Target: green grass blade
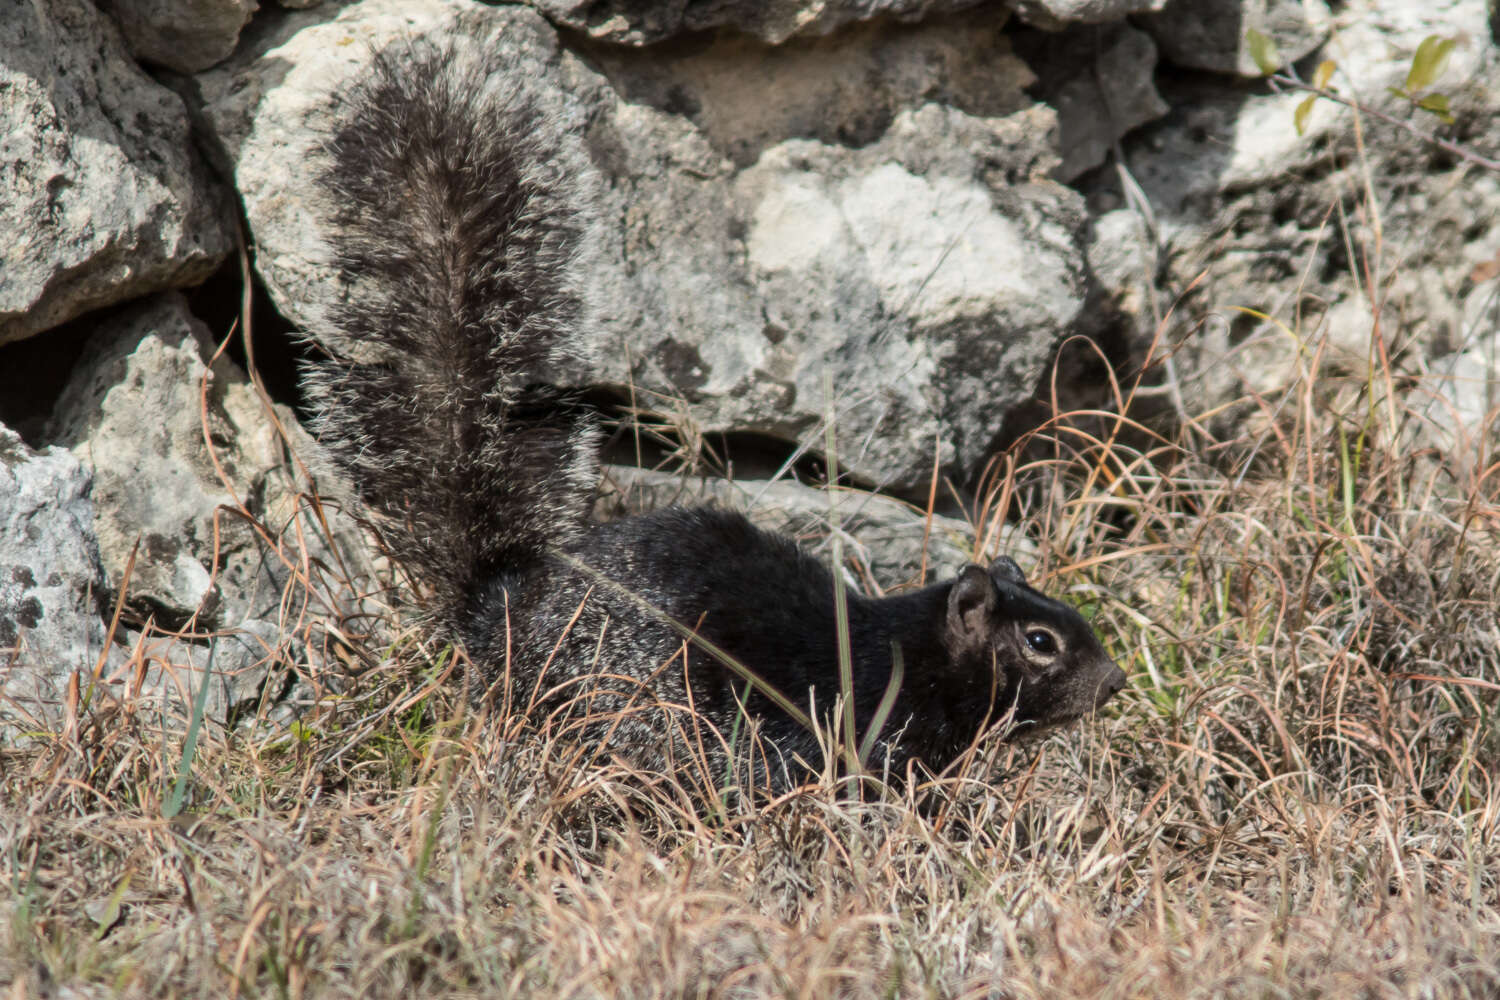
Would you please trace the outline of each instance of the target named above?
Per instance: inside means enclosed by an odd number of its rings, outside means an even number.
[[[212,670],[218,642],[217,638],[211,642],[206,666],[201,675],[199,687],[194,698],[193,709],[173,787],[163,807],[163,816],[170,819],[181,812],[196,751],[197,743],[206,709],[207,694],[212,680]]]

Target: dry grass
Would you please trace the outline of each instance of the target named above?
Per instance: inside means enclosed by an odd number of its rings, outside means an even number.
[[[678,781],[631,775],[622,764],[578,767],[578,749],[519,721],[472,716],[446,650],[424,649],[411,632],[362,652],[378,666],[355,677],[305,676],[313,698],[292,730],[254,723],[201,733],[192,758],[186,810],[167,815],[185,739],[146,711],[96,710],[65,737],[0,755],[0,979],[11,995],[250,996],[753,996],[1482,997],[1500,994],[1500,505],[1500,473],[1490,453],[1439,454],[1412,446],[1418,401],[1435,386],[1397,378],[1377,358],[1362,378],[1333,378],[1313,359],[1285,399],[1250,401],[1261,418],[1236,441],[1216,441],[1191,425],[1170,442],[1129,424],[1134,402],[1122,391],[1113,416],[1059,422],[1048,444],[1022,443],[985,510],[1013,509],[1042,548],[1047,587],[1089,607],[1133,682],[1101,718],[1030,747],[987,746],[962,774],[902,792],[855,794],[831,781],[767,802],[701,810]]]

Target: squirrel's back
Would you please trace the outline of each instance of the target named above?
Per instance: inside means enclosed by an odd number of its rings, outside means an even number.
[[[823,763],[809,720],[824,721],[839,696],[852,694],[857,732],[897,770],[914,757],[939,771],[997,719],[1032,728],[1064,723],[1092,710],[1123,686],[1124,677],[1076,611],[1033,590],[1005,557],[918,591],[877,600],[852,592],[790,539],[761,531],[732,511],[673,508],[600,526],[589,519],[598,477],[596,429],[589,418],[544,382],[589,339],[594,180],[579,139],[508,79],[477,44],[459,51],[403,42],[379,55],[369,73],[343,95],[323,185],[336,205],[335,270],[344,298],[314,338],[329,354],[308,372],[319,438],[349,476],[392,551],[431,592],[430,614],[443,634],[464,644],[493,699],[652,769],[677,767],[677,753],[715,768],[745,759],[736,737],[755,720],[761,754],[752,775],[779,785]],[[841,683],[841,644],[846,638],[851,684]]]

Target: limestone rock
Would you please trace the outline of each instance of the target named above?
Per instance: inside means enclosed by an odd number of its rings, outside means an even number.
[[[241,31],[257,8],[256,0],[113,0],[109,9],[121,29],[131,53],[139,59],[185,73],[193,73],[218,63],[232,53]]]
[[[732,343],[748,356],[725,367],[700,369],[704,385],[754,372],[755,380],[726,386],[742,406],[738,421],[770,433],[815,440],[818,414],[832,407],[846,446],[840,458],[853,471],[877,483],[910,487],[921,483],[930,468],[934,441],[940,442],[944,464],[977,465],[1000,430],[1008,403],[1028,398],[1053,354],[1058,336],[1076,321],[1083,302],[1085,277],[1075,241],[1082,218],[1066,191],[1040,182],[1009,191],[1004,198],[958,173],[922,169],[922,164],[893,155],[901,137],[910,136],[915,154],[935,134],[966,131],[950,112],[930,106],[897,120],[887,141],[858,155],[811,143],[788,142],[772,150],[737,179],[736,195],[748,224],[744,242],[751,275],[766,289],[764,344],[745,334]],[[787,402],[750,396],[781,385]],[[821,380],[831,360],[834,397],[829,400]],[[722,356],[726,343],[705,338],[704,348]]]
[[[1129,15],[1161,10],[1168,0],[1018,0],[1015,4],[1020,19],[1037,27],[1053,31],[1061,30],[1070,26],[1114,23],[1122,21]]]
[[[1352,111],[1326,100],[1315,101],[1300,135],[1293,116],[1303,94],[1247,93],[1241,84],[1197,78],[1169,85],[1165,96],[1179,110],[1127,142],[1127,166],[1151,212],[1170,284],[1196,291],[1178,310],[1193,329],[1174,350],[1176,390],[1200,412],[1215,411],[1225,433],[1237,433],[1256,408],[1227,405],[1251,392],[1275,400],[1316,355],[1326,375],[1358,375],[1384,350],[1407,372],[1455,373],[1450,401],[1436,400],[1421,440],[1448,451],[1456,441],[1480,439],[1487,429],[1477,400],[1458,387],[1482,385],[1494,324],[1469,322],[1458,302],[1473,268],[1500,248],[1500,182],[1489,172],[1441,162],[1445,155],[1372,116],[1364,117],[1364,159],[1355,143]],[[1489,11],[1484,0],[1360,0],[1338,8],[1326,54],[1338,63],[1332,85],[1392,115],[1410,116],[1413,110],[1386,89],[1403,83],[1415,50],[1431,34],[1459,40],[1437,89],[1450,95],[1475,149],[1494,150],[1500,143],[1492,108],[1500,71],[1489,36]],[[1382,254],[1392,264],[1382,280],[1379,311],[1371,304],[1359,263],[1350,261],[1345,247],[1354,245],[1361,257],[1377,245],[1373,221],[1361,206],[1369,182],[1381,200]],[[1141,306],[1140,340],[1149,340],[1155,327],[1138,279],[1159,264],[1154,256],[1146,269],[1110,266],[1106,282]],[[1100,219],[1091,258],[1120,261],[1125,244],[1108,247],[1130,227]],[[1265,313],[1276,322],[1260,322],[1237,306]],[[1442,424],[1461,414],[1464,422],[1450,430]]]
[[[822,447],[820,421],[834,412],[852,472],[874,484],[917,488],[929,476],[935,441],[946,466],[970,469],[987,454],[1013,405],[1031,396],[1060,338],[1082,331],[1087,274],[1082,251],[1083,205],[1074,193],[1041,179],[1055,165],[1053,116],[1023,99],[1027,70],[995,43],[1004,86],[973,82],[951,34],[937,27],[914,44],[912,70],[942,55],[955,107],[898,81],[882,94],[886,117],[852,144],[808,128],[796,113],[739,116],[711,72],[683,64],[678,88],[652,78],[653,56],[632,67],[614,59],[604,77],[561,48],[550,26],[524,9],[474,7],[433,0],[411,5],[368,0],[323,21],[303,15],[200,79],[210,121],[233,170],[259,250],[256,264],[283,314],[312,329],[327,301],[327,211],[308,182],[322,155],[316,137],[328,126],[329,94],[357,73],[372,49],[397,36],[466,33],[503,48],[519,84],[534,87],[585,135],[603,178],[603,216],[616,221],[596,276],[601,315],[607,318],[595,352],[602,364],[575,379],[636,388],[637,398],[663,411],[686,407],[698,429],[749,431]],[[810,44],[786,70],[816,92],[838,93],[837,80],[817,70],[831,50]],[[679,109],[627,100],[615,87],[637,96],[677,94]]]
[[[53,0],[47,3],[11,3],[0,6],[0,38],[6,39],[0,74],[0,232],[7,234],[0,252],[0,344],[45,330],[92,309],[161,289],[195,283],[211,273],[233,244],[227,198],[198,161],[182,100],[144,75],[132,62],[114,26],[87,0]]]
[[[218,727],[232,726],[258,710],[275,706],[288,681],[287,667],[304,659],[307,650],[286,630],[267,620],[248,620],[207,640],[188,642],[157,633],[127,632],[125,645],[148,666],[137,690],[131,671],[117,671],[103,677],[103,692],[120,702],[128,698],[137,711],[145,713],[182,732],[191,722],[202,683],[209,684],[203,695],[203,720]]]
[[[140,545],[130,584],[130,596],[141,614],[154,614],[163,623],[177,628],[196,613],[198,626],[211,628],[276,616],[291,569],[261,535],[297,537],[298,486],[287,471],[286,445],[269,413],[239,368],[222,356],[210,369],[206,364],[215,346],[180,296],[168,294],[134,306],[100,328],[90,342],[54,412],[52,439],[72,450],[94,475],[93,497],[100,551],[111,588],[118,586],[127,557],[139,538]],[[275,417],[307,455],[315,450],[284,408]],[[316,540],[318,533],[311,525],[302,538]]]
[[[68,451],[52,448],[33,452],[14,432],[0,426],[0,743],[9,739],[11,727],[24,731],[54,725],[60,717],[70,674],[92,672],[104,649],[105,633],[101,604],[105,588],[94,532],[94,509],[89,497],[90,475]]]
[[[669,3],[645,4],[604,0],[530,0],[552,23],[585,33],[596,39],[617,44],[646,45],[680,34],[728,28],[774,45],[796,36],[823,35],[850,23],[880,18],[910,21],[975,6],[978,0],[809,0],[769,3],[758,0],[723,0],[708,4],[695,4],[680,0]]]
[[[1117,22],[1132,14],[1160,10],[1166,0],[1019,0],[1007,5],[986,5],[976,0],[803,0],[799,3],[764,3],[751,0],[724,0],[710,4],[671,3],[648,5],[610,0],[529,0],[552,23],[587,34],[594,39],[616,45],[645,46],[684,34],[726,29],[765,44],[780,45],[792,39],[832,34],[853,24],[883,21],[902,23],[948,19],[957,24],[972,18],[986,6],[1008,15],[1010,7],[1026,22],[1053,31],[1072,25]]]
[[[1262,72],[1251,55],[1246,34],[1253,29],[1274,40],[1281,59],[1293,63],[1319,47],[1327,36],[1332,13],[1322,0],[1169,0],[1160,12],[1144,16],[1140,22],[1152,34],[1165,60],[1183,67],[1250,77],[1260,76]]]
[[[630,104],[648,106],[687,120],[693,135],[706,138],[711,149],[740,169],[751,165],[768,148],[788,138],[815,139],[827,145],[862,146],[879,140],[899,113],[936,102],[984,119],[1005,118],[1035,105],[1026,90],[1036,81],[1030,69],[1012,50],[1009,12],[1001,6],[969,10],[962,16],[903,26],[883,22],[852,25],[826,37],[798,38],[773,48],[745,36],[728,35],[646,56],[633,49],[591,44],[583,50],[598,66],[613,91]]]
[[[1039,76],[1039,97],[1057,112],[1061,161],[1053,176],[1068,182],[1102,163],[1120,138],[1142,125],[1165,115],[1169,109],[1155,87],[1154,76],[1157,65],[1157,50],[1149,35],[1124,24],[1080,28],[1060,33],[1028,32],[1018,36],[1017,49]]]

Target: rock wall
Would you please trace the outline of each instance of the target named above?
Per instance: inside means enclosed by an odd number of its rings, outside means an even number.
[[[859,484],[923,500],[935,465],[962,490],[997,450],[1049,414],[1037,402],[1060,383],[1065,404],[1108,404],[1102,357],[1126,378],[1154,357],[1148,389],[1161,427],[1209,411],[1221,425],[1255,418],[1246,393],[1274,399],[1312,346],[1352,372],[1382,351],[1404,372],[1445,374],[1424,444],[1494,432],[1500,177],[1381,118],[1384,114],[1491,157],[1500,151],[1494,23],[1485,0],[1021,0],[1017,2],[620,4],[550,0],[494,8],[463,0],[256,5],[248,0],[49,0],[0,11],[0,230],[0,419],[0,568],[0,721],[58,716],[70,674],[101,668],[100,681],[182,702],[220,636],[218,713],[262,700],[319,655],[311,618],[353,616],[389,579],[357,525],[310,495],[339,495],[296,422],[293,388],[272,399],[219,349],[237,312],[237,229],[251,263],[259,362],[286,369],[297,348],[277,330],[315,327],[328,302],[329,209],[312,186],[336,93],[384,43],[403,36],[482,35],[509,55],[513,74],[581,132],[604,181],[598,367],[563,376],[656,415],[684,447],[710,440],[742,479],[788,470],[823,448],[823,421],[836,419],[842,464]],[[862,561],[877,587],[964,557],[962,523],[941,522],[930,562],[910,542],[933,537],[919,514],[890,503],[854,505],[853,531],[882,552]],[[1446,125],[1394,95],[1424,37],[1456,41],[1440,83],[1455,120]],[[1334,59],[1333,86],[1366,113],[1320,98],[1297,127],[1301,95],[1261,80],[1255,32],[1305,76]],[[752,485],[769,522],[805,529],[827,502],[788,482]],[[667,484],[621,473],[639,503],[666,500]],[[159,630],[189,630],[187,655],[151,639]],[[104,632],[124,585],[123,626]]]

